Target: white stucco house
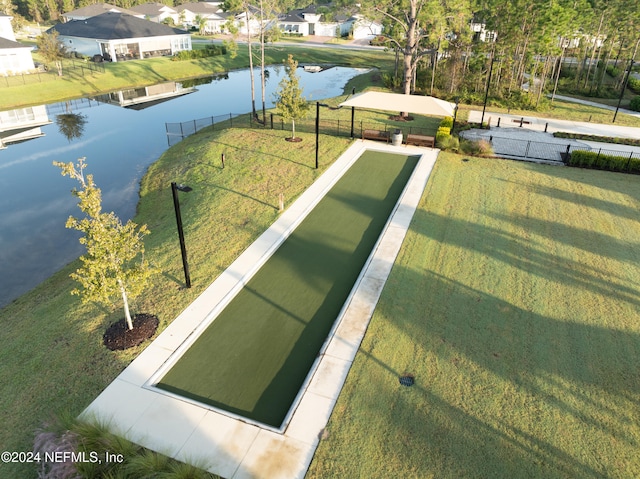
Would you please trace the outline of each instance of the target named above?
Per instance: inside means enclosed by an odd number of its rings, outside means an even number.
[[[354,39],[372,38],[382,33],[382,25],[377,22],[371,21],[359,14],[351,15],[335,15],[335,21],[330,22],[322,21],[322,14],[318,12],[315,5],[311,5],[305,8],[293,10],[280,18],[278,22],[278,26],[283,33],[303,36],[312,35],[334,37],[339,37],[351,34]]]
[[[157,23],[163,23],[166,19],[171,18],[176,25],[178,22],[178,11],[174,8],[161,3],[154,2],[150,2],[131,7],[130,10],[144,17],[141,17]]]
[[[31,53],[32,47],[17,42],[13,30],[11,23],[12,17],[4,14],[0,14],[0,74],[5,76],[30,72],[34,70],[35,68]]]
[[[361,15],[357,14],[349,19],[351,31],[354,39],[359,39],[372,38],[383,33],[383,27],[381,23],[367,19]]]
[[[317,24],[320,22],[321,14],[317,13],[316,5],[311,5],[305,8],[293,10],[284,15],[278,22],[278,26],[284,34],[298,34],[304,36],[313,35],[317,35],[316,30]]]
[[[198,17],[205,19],[204,33],[211,34],[223,32],[225,30],[224,25],[230,15],[222,10],[222,2],[195,2],[193,3],[184,3],[175,7],[178,13],[178,19],[176,23],[184,26],[188,28],[193,27],[199,28]]]
[[[125,14],[108,12],[85,20],[77,20],[56,25],[47,31],[47,34],[54,30],[58,32],[58,39],[65,46],[67,50],[89,56],[100,55],[111,61],[122,61],[160,56],[172,55],[179,51],[192,49],[191,35],[186,31]]]

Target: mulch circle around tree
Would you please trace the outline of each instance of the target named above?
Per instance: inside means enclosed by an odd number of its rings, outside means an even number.
[[[293,142],[301,142],[302,140],[302,138],[300,137],[296,137],[292,138],[286,138],[286,141]]]
[[[129,331],[125,317],[116,322],[112,323],[103,335],[103,342],[106,347],[112,351],[119,350],[124,350],[138,345],[147,339],[151,338],[156,332],[159,322],[156,316],[148,314],[137,314],[132,317],[133,329]]]

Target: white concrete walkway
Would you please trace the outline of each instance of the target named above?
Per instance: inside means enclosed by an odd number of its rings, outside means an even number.
[[[86,418],[95,417],[109,424],[112,431],[148,448],[202,468],[228,479],[295,479],[304,477],[366,330],[380,294],[392,267],[438,154],[438,150],[399,146],[357,140],[312,186],[291,205],[269,229],[262,235],[115,379],[82,414]],[[229,415],[224,412],[171,395],[152,387],[159,370],[192,341],[215,317],[353,163],[366,149],[422,156],[414,172],[329,337],[305,384],[287,424],[280,433]]]

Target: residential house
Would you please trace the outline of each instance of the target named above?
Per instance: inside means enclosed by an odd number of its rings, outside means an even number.
[[[341,37],[351,34],[354,39],[372,38],[382,33],[382,24],[369,20],[359,14],[351,15],[335,15],[335,21],[329,22],[325,22],[321,21],[322,13],[319,13],[315,5],[311,5],[305,8],[292,10],[278,20],[278,26],[283,33],[303,36],[312,35],[334,37]]]
[[[346,21],[350,24],[350,29],[353,39],[371,39],[382,34],[383,28],[382,24],[378,22],[370,20],[359,14],[355,14]]]
[[[225,29],[224,25],[230,15],[222,10],[222,2],[196,2],[194,3],[185,3],[175,7],[178,13],[178,19],[177,24],[182,25],[186,28],[194,27],[200,29],[198,18],[205,19],[204,29],[204,33],[211,34],[223,32]]]
[[[265,31],[275,26],[278,22],[273,20],[276,16],[276,14],[270,14],[267,12],[262,16],[260,9],[250,5],[247,11],[236,14],[234,20],[238,28],[239,33],[246,36],[249,32],[252,35],[256,35],[260,34],[262,23],[265,27]]]
[[[486,42],[495,42],[497,39],[497,32],[490,30],[486,30],[486,23],[481,19],[475,16],[474,16],[471,22],[470,28],[473,33],[473,37],[475,41]]]
[[[303,36],[313,35],[317,35],[316,28],[322,15],[318,13],[315,5],[311,5],[305,8],[293,10],[288,13],[278,21],[278,26],[284,34],[295,34]]]
[[[5,76],[16,74],[27,73],[34,70],[35,68],[31,52],[33,47],[17,42],[13,30],[11,23],[12,17],[4,14],[0,14],[0,74]]]
[[[61,15],[62,22],[67,22],[77,20],[84,20],[109,12],[120,13],[124,13],[141,18],[145,16],[132,10],[128,10],[117,6],[105,3],[95,3],[97,4],[88,5],[84,7],[65,13]]]
[[[130,10],[144,16],[145,19],[158,23],[162,23],[169,18],[173,21],[174,24],[178,24],[178,20],[179,14],[177,10],[162,3],[152,2],[148,3],[142,4],[130,8]]]
[[[51,28],[48,32],[57,31],[59,40],[68,50],[90,56],[101,55],[106,59],[114,61],[121,61],[168,55],[172,55],[179,51],[192,49],[191,38],[190,34],[186,31],[125,14],[108,12],[95,17],[59,24]]]

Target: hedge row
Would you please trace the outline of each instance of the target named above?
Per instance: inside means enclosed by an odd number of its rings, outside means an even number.
[[[571,152],[568,162],[569,166],[598,169],[612,171],[622,171],[636,173],[640,173],[640,158],[636,157],[631,157],[631,153],[625,156],[601,154],[595,151],[586,151],[579,150]]]
[[[224,45],[207,45],[204,49],[194,50],[184,50],[176,53],[172,58],[173,61],[191,60],[193,59],[204,58],[213,56],[224,55],[228,52]]]

